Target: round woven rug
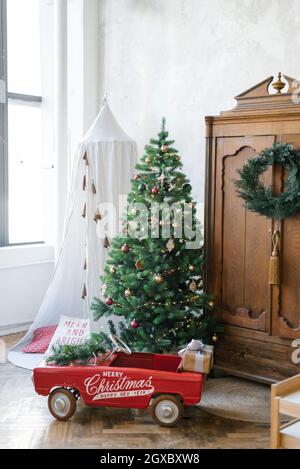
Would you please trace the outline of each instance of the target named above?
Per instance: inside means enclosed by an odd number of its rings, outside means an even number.
[[[197,406],[205,411],[221,417],[236,420],[259,423],[270,423],[270,386],[241,379],[232,377],[210,379],[206,381],[203,392],[201,401]]]

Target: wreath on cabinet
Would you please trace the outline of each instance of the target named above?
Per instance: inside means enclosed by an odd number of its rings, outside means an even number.
[[[238,194],[245,202],[245,207],[250,211],[258,213],[270,219],[282,220],[286,218],[298,215],[300,212],[300,151],[295,150],[294,146],[290,144],[283,144],[279,143],[265,149],[255,157],[248,160],[246,164],[238,171],[240,178],[234,182]],[[277,164],[288,170],[288,176],[285,191],[279,195],[273,196],[272,187],[265,187],[260,179],[261,175],[266,171],[269,166],[273,166]]]

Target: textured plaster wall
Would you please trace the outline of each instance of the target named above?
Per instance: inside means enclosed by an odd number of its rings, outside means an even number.
[[[166,116],[168,126],[182,155],[186,171],[192,182],[197,200],[203,202],[204,162],[204,117],[234,107],[233,97],[265,78],[280,71],[300,79],[300,0],[99,0],[100,29],[99,48],[99,78],[102,90],[106,89],[111,106],[129,134],[138,141],[140,154],[144,145],[158,130],[162,116]]]

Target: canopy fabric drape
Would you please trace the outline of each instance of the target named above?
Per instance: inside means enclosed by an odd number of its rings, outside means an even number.
[[[126,196],[130,188],[130,182],[137,159],[137,144],[120,128],[105,99],[102,109],[93,124],[79,145],[73,168],[70,189],[67,206],[63,240],[54,275],[34,322],[22,340],[10,350],[8,357],[9,361],[18,366],[31,369],[42,360],[43,356],[39,354],[22,353],[22,348],[32,339],[34,330],[43,326],[58,324],[61,315],[84,318],[90,317],[90,306],[95,296],[100,296],[100,280],[107,256],[109,240],[118,230],[105,234],[105,228],[108,213],[101,212],[104,204],[112,204],[116,211],[116,221],[119,217],[119,196]],[[106,325],[102,322],[91,325],[94,330]]]

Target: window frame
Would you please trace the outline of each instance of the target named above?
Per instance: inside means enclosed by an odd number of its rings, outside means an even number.
[[[0,29],[2,32],[0,35],[0,247],[42,244],[45,241],[38,241],[15,243],[9,243],[9,219],[8,200],[9,190],[8,183],[9,179],[8,156],[8,108],[9,102],[15,101],[26,106],[41,106],[42,100],[42,96],[11,92],[8,91],[7,60],[7,0],[0,0]]]

